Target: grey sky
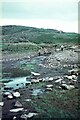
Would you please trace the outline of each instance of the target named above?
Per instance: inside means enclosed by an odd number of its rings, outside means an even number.
[[[30,20],[34,20],[38,21],[41,20],[45,21],[43,20],[50,21],[48,20],[55,22],[53,21],[57,21],[56,23],[56,25],[58,21],[61,21],[62,24],[62,21],[65,25],[67,21],[67,25],[69,22],[69,25],[73,23],[77,23],[78,19],[78,1],[76,0],[19,0],[21,1],[17,0],[16,1],[18,2],[15,2],[15,0],[11,2],[9,1],[11,0],[3,0],[2,5],[2,19],[7,20],[5,19],[13,20],[13,19],[18,21],[18,20],[22,21],[21,20],[29,21]],[[66,27],[65,30],[66,32]],[[77,30],[72,30],[75,31]],[[36,25],[35,27],[37,27]],[[61,27],[60,29],[62,29]]]

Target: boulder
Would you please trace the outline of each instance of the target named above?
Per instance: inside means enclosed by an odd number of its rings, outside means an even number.
[[[10,94],[6,97],[9,99],[13,99],[13,98],[12,94]]]
[[[36,115],[39,115],[36,113],[29,113],[27,116],[27,118],[31,118]]]
[[[75,86],[73,85],[62,84],[61,87],[62,89],[66,90],[70,90],[75,88]]]
[[[13,94],[12,92],[13,96],[17,98],[20,97],[20,93],[18,92],[13,92]]]
[[[78,69],[73,69],[68,71],[72,76],[73,74],[76,75],[80,74],[80,70]]]
[[[40,80],[39,78],[39,82],[42,82],[43,81],[42,77]]]
[[[69,75],[71,76],[66,75],[65,78],[70,79],[68,80],[77,79],[77,76],[75,75]]]
[[[25,114],[21,115],[21,118],[27,120],[28,118],[32,118],[34,116],[39,114],[36,113],[30,113],[27,115]]]
[[[46,87],[51,88],[54,86],[51,84],[48,85],[46,85]]]
[[[59,78],[61,79],[56,80],[55,83],[62,83],[60,82],[64,79]]]
[[[23,111],[24,108],[18,108],[14,109],[11,109],[10,112],[16,112],[14,113],[21,111]]]
[[[77,76],[76,75],[72,75],[73,80],[74,79],[77,79]]]
[[[27,116],[28,115],[24,114],[20,116],[22,117],[21,118],[25,120],[27,120]]]
[[[40,74],[39,73],[31,72],[32,75],[36,76],[40,76]]]
[[[14,106],[17,107],[22,107],[22,104],[18,101],[17,100]]]
[[[39,80],[32,79],[31,82],[32,83],[39,83]]]
[[[0,102],[0,106],[3,107],[4,106],[4,102]]]
[[[53,77],[51,77],[50,76],[49,81],[53,81]]]
[[[72,78],[74,77],[66,75],[65,78],[66,78],[70,80],[74,79]]]
[[[13,120],[16,120],[17,117],[15,116],[14,115]]]
[[[52,91],[52,88],[46,88],[45,91]]]

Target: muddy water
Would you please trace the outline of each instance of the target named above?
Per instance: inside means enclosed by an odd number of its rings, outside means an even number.
[[[31,71],[40,72],[39,68],[39,64],[42,64],[44,60],[45,60],[47,56],[36,56],[38,57],[34,57],[29,59],[24,59],[17,61],[13,63],[14,62],[11,63],[10,61],[10,64],[8,61],[8,64],[6,62],[7,66],[6,64],[6,69],[8,65],[9,63],[9,68],[10,67],[11,67],[15,68],[13,67],[17,68],[21,68],[26,69],[26,68],[30,70]],[[30,76],[28,76],[29,79],[27,80],[26,81],[27,76],[25,77],[21,77],[9,78],[5,78],[1,80],[3,81],[7,81],[3,83],[5,84],[3,85],[9,86],[7,87],[12,87],[14,89],[21,88],[25,86],[27,84],[25,83],[30,83],[30,78]],[[9,81],[10,80],[12,81]]]

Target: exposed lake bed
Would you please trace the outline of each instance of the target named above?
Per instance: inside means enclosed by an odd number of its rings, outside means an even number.
[[[3,76],[3,80],[0,81],[4,84],[3,85],[1,92],[3,97],[2,100],[5,103],[2,107],[2,115],[3,119],[7,118],[11,118],[12,120],[15,116],[16,118],[14,119],[22,119],[26,118],[30,119],[30,115],[32,115],[31,119],[42,118],[48,119],[51,118],[78,118],[78,106],[79,108],[78,103],[79,98],[78,93],[79,89],[78,76],[80,72],[78,68],[79,64],[78,59],[78,53],[74,50],[70,50],[64,49],[64,51],[57,51],[51,54],[47,55],[37,55],[32,54],[32,56],[27,56],[17,60],[10,59],[3,61],[3,72],[4,72],[6,68],[8,75],[7,79],[5,75]],[[13,71],[14,67],[16,71],[14,73],[18,70],[20,69],[23,70],[18,72],[17,76],[14,77],[11,71],[10,72],[11,68]],[[29,73],[24,75],[22,71],[25,70]],[[15,106],[16,101],[19,101],[16,107]],[[5,94],[4,96],[5,92],[10,92]],[[14,95],[15,92],[16,98]],[[19,105],[23,104],[22,105],[22,106]],[[8,72],[9,69],[9,74]],[[13,110],[16,109],[18,110]],[[18,112],[13,112],[16,111]],[[33,113],[35,114],[30,114]]]

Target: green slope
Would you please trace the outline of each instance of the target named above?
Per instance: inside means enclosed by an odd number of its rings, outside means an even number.
[[[62,42],[66,43],[69,42],[74,43],[78,43],[79,41],[78,36],[80,39],[80,35],[79,35],[76,33],[67,33],[65,32],[52,29],[48,29],[38,28],[31,27],[19,26],[11,25],[9,26],[2,26],[2,39],[3,43],[11,43],[26,42],[33,42],[37,44],[44,43],[54,43],[52,44],[57,43],[64,43]]]

